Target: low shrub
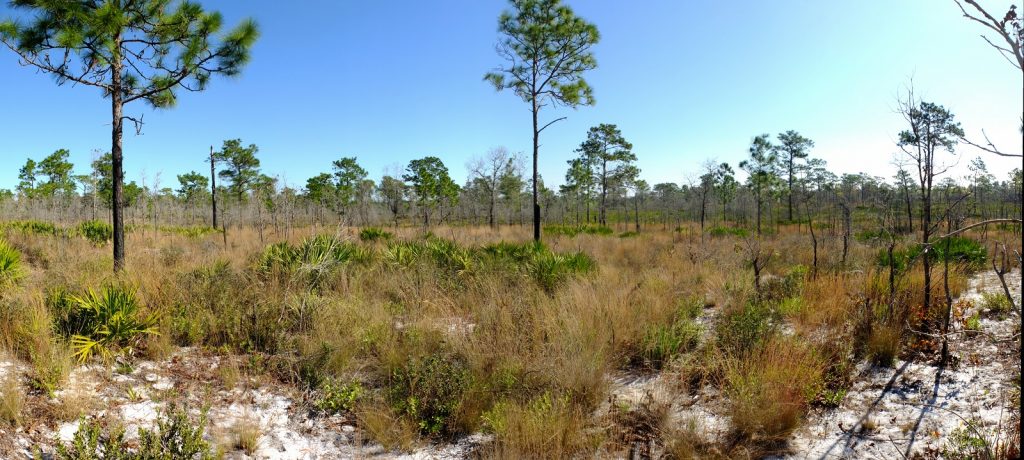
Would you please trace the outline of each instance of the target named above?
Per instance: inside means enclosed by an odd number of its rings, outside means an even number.
[[[760,344],[763,339],[771,335],[774,316],[772,309],[766,304],[758,302],[749,302],[740,307],[723,312],[722,317],[717,326],[717,343],[720,348],[728,353],[735,355],[745,354]]]
[[[742,238],[746,238],[749,234],[748,230],[743,228],[733,227],[725,227],[717,226],[711,228],[706,231],[709,235],[715,237],[734,236]]]
[[[359,234],[360,240],[366,242],[389,240],[393,238],[393,234],[378,227],[368,227],[362,229]]]
[[[326,381],[320,386],[318,398],[314,401],[314,407],[321,412],[328,414],[336,414],[353,411],[358,400],[362,397],[364,390],[361,384],[357,382],[343,383],[339,383],[331,381]]]
[[[116,460],[211,460],[217,457],[211,449],[210,444],[203,438],[207,421],[205,413],[195,420],[190,418],[186,409],[172,406],[158,418],[155,430],[139,429],[137,447],[130,450],[123,429],[105,430],[98,421],[82,419],[70,443],[64,443],[59,438],[55,440],[56,447],[55,460],[93,460],[97,459]]]
[[[948,248],[946,240],[940,240],[932,241],[932,260],[937,263],[948,261],[952,264],[962,264],[973,270],[981,268],[986,260],[987,256],[987,250],[980,242],[966,237],[955,236],[948,238]],[[893,251],[893,265],[897,272],[903,273],[907,271],[911,265],[919,261],[922,251],[922,246],[916,243],[904,248]],[[890,267],[890,262],[887,249],[883,248],[879,250],[876,256],[877,265],[883,267]]]
[[[570,237],[574,237],[580,234],[600,235],[605,236],[614,234],[614,230],[606,226],[593,224],[587,225],[582,224],[580,225],[548,225],[544,227],[545,234],[553,235],[558,235]]]
[[[640,235],[640,233],[635,231],[627,231],[622,233],[621,233],[617,236],[620,238],[629,238],[636,237]]]
[[[71,336],[71,345],[77,358],[83,362],[93,357],[98,356],[106,360],[117,354],[133,354],[136,348],[147,336],[156,334],[157,317],[153,315],[143,316],[134,291],[115,286],[109,286],[99,293],[89,290],[86,295],[72,298],[76,308],[70,314],[69,324],[75,324],[79,332]]]
[[[0,230],[11,230],[18,231],[25,234],[29,234],[53,236],[61,236],[65,235],[65,231],[52,223],[32,220],[26,221],[12,221],[0,224]]]
[[[460,433],[457,417],[472,378],[467,364],[458,357],[436,353],[423,358],[411,360],[391,374],[387,392],[388,400],[398,413],[414,421],[422,434],[434,437],[440,436],[449,438]]]
[[[980,304],[982,308],[998,316],[1002,316],[1011,312],[1013,305],[1003,292],[984,292],[980,301]]]
[[[75,233],[85,238],[96,245],[103,245],[112,240],[113,236],[113,228],[109,223],[93,220],[80,222],[75,228]]]
[[[9,285],[17,283],[24,275],[24,270],[21,263],[21,256],[19,252],[6,242],[0,239],[0,289],[7,287]]]
[[[992,455],[989,444],[980,431],[980,423],[975,419],[969,419],[961,426],[951,432],[941,451],[942,458],[954,460],[965,460],[983,458],[997,458]]]

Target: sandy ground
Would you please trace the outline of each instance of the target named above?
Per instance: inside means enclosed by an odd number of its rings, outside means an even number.
[[[836,409],[815,411],[789,441],[790,458],[875,458],[934,457],[940,452],[950,433],[963,426],[965,420],[976,419],[982,431],[992,438],[1020,415],[1014,410],[1013,391],[1019,391],[1011,379],[1019,374],[1019,334],[1020,316],[1015,312],[1002,319],[982,314],[982,334],[957,334],[951,348],[959,364],[942,369],[926,363],[899,362],[891,370],[861,365],[844,400]],[[50,399],[38,395],[32,404],[57,406],[69,400],[88,405],[90,417],[124,424],[131,440],[139,427],[150,427],[171,400],[194,408],[209,404],[207,438],[221,445],[230,445],[234,426],[254,423],[262,434],[252,456],[234,450],[226,458],[293,459],[387,458],[420,459],[463,459],[488,440],[484,435],[471,435],[454,444],[427,446],[408,454],[387,452],[378,445],[368,442],[348,418],[313,414],[299,392],[293,388],[243,378],[232,390],[221,390],[219,373],[225,358],[186,347],[161,362],[140,362],[122,374],[109,367],[94,365],[76,367],[65,386]],[[647,397],[669,406],[669,423],[692,424],[710,440],[728,434],[729,424],[720,395],[708,386],[691,392],[674,386],[681,380],[670,372],[643,376],[619,376],[611,379],[611,395],[603,410],[616,401],[634,406]],[[70,440],[79,426],[77,421],[48,421],[14,429],[0,428],[0,458],[31,458],[35,446],[41,446],[44,453],[52,450],[52,439]],[[976,303],[982,292],[1002,292],[997,279],[990,271],[976,274],[962,299]],[[23,364],[0,358],[0,377],[14,375],[23,380],[28,370]],[[1020,271],[1009,274],[1020,305]]]

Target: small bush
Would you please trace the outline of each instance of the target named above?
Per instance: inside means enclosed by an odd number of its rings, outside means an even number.
[[[942,458],[954,460],[965,460],[981,458],[994,458],[989,448],[989,444],[981,434],[978,421],[973,419],[967,421],[964,425],[951,432],[941,451]]]
[[[93,220],[81,222],[75,229],[75,233],[85,238],[96,245],[103,245],[112,240],[113,236],[113,228],[109,223]]]
[[[188,416],[188,411],[171,406],[167,412],[157,419],[156,430],[139,429],[138,447],[132,450],[128,449],[122,428],[107,433],[97,421],[82,419],[72,440],[68,445],[56,439],[56,460],[94,460],[98,459],[119,460],[211,460],[216,458],[208,442],[203,439],[206,423],[205,412],[195,421]]]
[[[48,222],[29,220],[31,221],[12,221],[0,225],[0,229],[7,230],[13,230],[21,232],[20,233],[53,236],[61,236],[65,235],[64,230]]]
[[[537,255],[531,260],[528,266],[529,272],[538,284],[549,293],[571,276],[579,274],[591,273],[596,267],[594,260],[584,253],[580,252],[565,255],[546,252]]]
[[[1010,313],[1013,307],[1009,300],[1003,292],[983,292],[980,304],[982,308],[996,314],[998,316],[1002,316]]]
[[[600,235],[605,236],[614,234],[614,230],[606,226],[598,225],[584,225],[549,225],[544,227],[545,234],[554,235],[558,235],[570,237],[574,237],[580,234]]]
[[[773,327],[772,323],[773,315],[771,310],[765,303],[749,302],[739,309],[723,313],[721,320],[718,324],[717,339],[718,346],[727,352],[736,355],[744,354],[753,349],[765,338],[769,336]]]
[[[621,233],[617,236],[620,238],[629,238],[636,237],[640,235],[640,233],[635,231],[627,231],[622,233]]]
[[[948,261],[952,264],[962,264],[971,269],[977,269],[982,267],[987,257],[987,252],[984,246],[977,241],[966,237],[955,236],[948,238],[948,249],[946,240],[940,240],[932,241],[932,260],[937,263]],[[920,259],[923,247],[919,244],[912,244],[906,248],[893,251],[893,265],[897,272],[906,272],[912,264],[917,263]],[[876,258],[877,265],[883,267],[889,267],[890,263],[887,249],[879,249]]]
[[[388,240],[392,239],[393,234],[378,227],[368,227],[362,229],[359,234],[360,241],[369,242]]]
[[[722,237],[730,235],[742,238],[748,237],[749,233],[746,229],[742,228],[726,227],[721,227],[720,226],[711,228],[706,231],[710,236],[717,237]]]
[[[441,354],[434,354],[424,358],[412,360],[392,373],[388,390],[388,399],[399,414],[407,417],[416,422],[420,432],[425,435],[450,437],[458,433],[457,416],[467,389],[471,382],[471,375],[468,367],[461,359]]]
[[[354,409],[357,402],[362,396],[364,392],[363,387],[357,382],[339,384],[335,382],[327,381],[320,387],[320,396],[315,400],[314,405],[319,411],[328,414],[338,414],[344,412],[350,412]]]
[[[71,343],[75,355],[81,362],[96,356],[108,359],[117,353],[133,354],[134,350],[147,336],[156,334],[157,319],[154,315],[142,316],[134,291],[114,286],[109,286],[100,293],[89,290],[85,296],[72,298],[76,306],[75,316],[81,332],[71,336]]]

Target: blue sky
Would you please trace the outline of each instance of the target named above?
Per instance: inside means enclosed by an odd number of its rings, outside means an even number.
[[[540,165],[547,184],[562,184],[566,163],[591,125],[616,123],[634,147],[645,180],[684,183],[696,177],[700,162],[710,158],[737,164],[755,135],[795,129],[817,142],[812,155],[827,160],[834,171],[891,176],[895,136],[904,127],[895,109],[897,92],[913,77],[918,95],[951,108],[968,132],[980,137],[982,127],[1002,149],[1021,151],[1020,119],[1024,97],[1020,73],[980,39],[981,27],[964,19],[952,1],[920,0],[843,2],[796,0],[770,2],[569,0],[578,14],[599,26],[603,40],[594,50],[600,67],[586,76],[595,90],[596,106],[545,112],[541,118],[569,117],[543,132]],[[530,118],[527,106],[511,93],[496,93],[481,77],[501,62],[495,52],[497,16],[508,5],[502,0],[375,1],[365,2],[323,0],[287,2],[265,1],[201,1],[207,8],[221,10],[230,26],[247,15],[256,18],[263,33],[242,76],[215,80],[204,93],[182,95],[176,108],[155,112],[141,104],[127,107],[127,115],[146,117],[142,136],[127,130],[124,143],[127,179],[152,181],[159,173],[161,186],[177,186],[175,175],[195,169],[202,172],[209,148],[233,137],[259,146],[264,171],[298,187],[309,177],[329,169],[332,159],[355,155],[374,178],[429,154],[442,158],[458,182],[464,182],[466,161],[496,146],[530,152]],[[77,171],[85,172],[96,150],[109,151],[109,103],[90,87],[57,87],[50,78],[18,65],[13,53],[0,48],[0,188],[14,187],[18,169],[29,156],[38,159],[59,148],[69,148]],[[1021,162],[961,148],[960,176],[971,158],[980,154],[1000,179]],[[981,2],[1001,16],[1010,2],[989,0]],[[0,6],[0,18],[13,14],[7,6]]]

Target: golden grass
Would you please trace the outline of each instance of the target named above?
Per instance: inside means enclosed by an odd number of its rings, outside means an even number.
[[[546,247],[558,253],[581,251],[596,259],[597,272],[569,278],[554,290],[545,290],[529,277],[478,264],[455,274],[426,258],[404,267],[382,261],[387,243],[359,243],[358,229],[308,228],[293,230],[287,237],[266,232],[262,243],[255,229],[230,227],[226,247],[218,233],[195,239],[151,230],[128,234],[128,271],[114,277],[108,247],[96,247],[84,240],[16,235],[5,238],[22,253],[26,271],[20,287],[0,295],[0,346],[33,365],[35,377],[59,388],[71,365],[65,341],[54,333],[44,293],[58,288],[76,292],[113,283],[136,288],[144,312],[160,314],[160,336],[148,339],[144,350],[151,359],[166,356],[176,346],[199,346],[227,355],[219,374],[225,388],[237,385],[243,374],[235,363],[249,355],[264,357],[267,364],[245,370],[313,390],[322,380],[358,381],[369,390],[352,415],[363,431],[386,448],[407,451],[431,436],[394,395],[395,375],[412,361],[440,355],[453,357],[470,375],[452,403],[451,419],[443,422],[452,437],[488,428],[496,437],[487,455],[501,458],[583,456],[597,452],[610,438],[592,424],[594,411],[607,398],[609,373],[653,370],[647,353],[650,336],[679,322],[681,305],[694,301],[711,307],[698,313],[715,317],[703,331],[710,339],[694,350],[683,348],[665,359],[687,384],[718,386],[723,391],[734,429],[752,443],[783,438],[800,423],[816,390],[845,376],[850,352],[836,343],[872,350],[884,338],[898,349],[907,332],[886,326],[912,318],[921,302],[922,277],[919,269],[898,277],[892,318],[886,318],[889,302],[887,272],[873,265],[877,248],[853,242],[846,266],[839,265],[839,239],[821,232],[817,274],[809,271],[792,297],[766,306],[766,333],[751,344],[751,353],[736,353],[718,348],[715,325],[745,311],[754,302],[753,277],[742,239],[728,237],[700,238],[689,233],[648,230],[633,239],[590,235],[545,238]],[[252,268],[255,258],[268,245],[283,240],[295,245],[314,234],[331,234],[376,254],[371,262],[346,264],[328,273],[316,289],[282,272],[263,277]],[[811,266],[810,236],[785,226],[761,243],[770,257],[764,274],[784,276],[797,265]],[[435,227],[431,233],[467,248],[500,241],[529,241],[529,227]],[[694,429],[666,432],[670,456],[745,456],[746,446],[699,438]],[[422,228],[400,227],[392,241],[422,241]],[[953,270],[949,282],[954,295],[966,286],[966,274]],[[943,299],[940,268],[933,275],[933,299]],[[933,320],[944,310],[938,301],[924,316]],[[781,337],[780,326],[791,326],[792,336]],[[856,335],[860,324],[871,334]]]

